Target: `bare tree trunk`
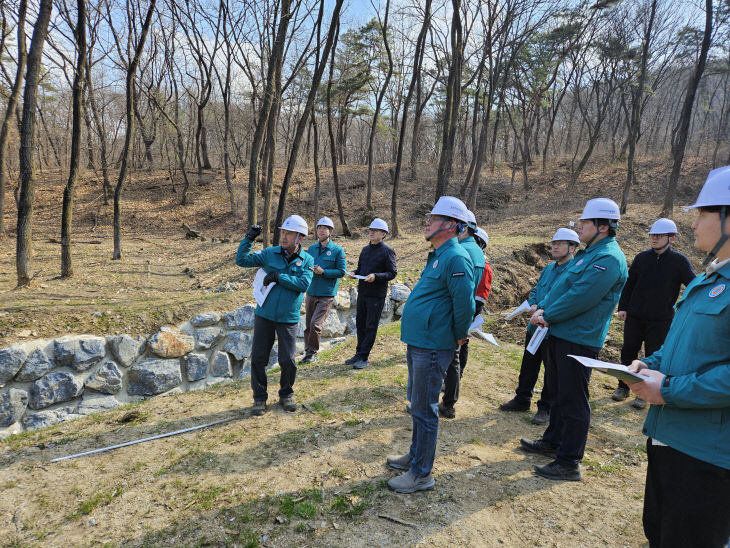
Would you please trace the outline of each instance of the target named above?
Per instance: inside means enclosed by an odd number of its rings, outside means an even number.
[[[122,256],[121,245],[121,197],[124,183],[126,179],[127,166],[134,130],[134,115],[133,111],[135,88],[134,81],[137,67],[139,63],[155,9],[156,0],[151,0],[148,9],[133,57],[128,64],[126,76],[126,117],[125,140],[120,159],[120,169],[114,192],[113,211],[113,242],[114,246],[112,260],[121,260]],[[128,9],[128,17],[133,17],[133,12]]]
[[[103,204],[108,206],[108,198],[111,193],[111,186],[108,165],[107,140],[103,125],[101,116],[97,107],[91,76],[91,60],[89,59],[86,66],[86,79],[89,107],[90,105],[95,128],[99,141],[102,176]]]
[[[620,212],[624,214],[626,213],[630,191],[634,178],[634,164],[636,144],[640,130],[643,97],[645,84],[652,31],[655,17],[657,0],[652,0],[649,19],[644,36],[638,85],[632,104],[632,116],[631,125],[629,129],[628,146],[629,150],[627,162],[627,174],[622,197]]]
[[[339,20],[338,18],[333,44],[329,69],[329,78],[326,93],[326,98],[327,120],[333,177],[333,181],[338,211],[344,236],[352,236],[345,217],[339,184],[337,155],[335,138],[332,121],[331,96],[333,79],[333,73],[335,53],[339,34]]]
[[[391,204],[391,237],[399,237],[398,212],[398,194],[406,130],[408,118],[408,109],[414,92],[421,68],[426,37],[431,21],[431,0],[425,0],[424,15],[424,20],[417,39],[414,60],[413,72],[411,80],[405,100],[403,104],[403,115],[401,120],[400,133],[397,150],[396,161],[393,178],[393,188]]]
[[[27,69],[25,81],[22,123],[21,127],[19,156],[20,178],[17,223],[16,259],[17,281],[19,287],[28,285],[31,280],[33,202],[35,186],[35,163],[36,119],[38,82],[42,63],[42,54],[47,35],[52,8],[52,0],[40,0],[38,17],[35,22],[29,51],[27,57]]]
[[[72,133],[69,175],[63,195],[61,233],[61,278],[68,278],[73,276],[73,268],[71,246],[72,219],[74,192],[79,173],[81,142],[81,130],[83,111],[83,93],[87,55],[86,22],[86,0],[77,0],[77,23],[74,32],[78,54],[77,66],[74,73],[72,99]]]
[[[248,196],[248,224],[257,224],[257,186],[259,167],[259,158],[264,140],[265,133],[274,93],[274,76],[277,69],[277,65],[282,63],[282,59],[286,35],[291,17],[291,0],[282,0],[279,24],[267,70],[266,86],[264,92],[264,99],[260,109],[260,115],[257,121],[251,146],[251,151],[249,169]]]
[[[284,219],[289,187],[296,164],[303,134],[310,116],[314,117],[313,109],[316,97],[327,62],[330,51],[334,52],[336,45],[339,28],[340,13],[344,0],[336,0],[324,49],[320,57],[318,48],[315,68],[305,106],[298,122],[293,140],[279,199],[275,225],[280,226]],[[325,7],[324,3],[321,3],[317,24],[317,35],[319,44],[319,36],[323,14]],[[276,227],[274,238],[276,244],[279,240],[279,231]],[[343,231],[349,232],[347,224],[343,221]],[[333,164],[336,163],[333,155]]]
[[[319,142],[318,129],[314,110],[311,111],[311,125],[313,132],[313,161],[315,176],[314,208],[314,215],[315,223],[319,218],[319,202],[321,186],[319,159],[318,157],[319,153]]]
[[[382,87],[379,93],[376,101],[376,105],[369,137],[368,152],[368,163],[367,186],[366,206],[369,211],[373,210],[372,197],[372,180],[373,158],[373,148],[377,127],[377,123],[383,98],[387,90],[388,85],[393,73],[393,60],[388,40],[388,23],[390,0],[386,0],[385,13],[383,23],[381,27],[382,36],[388,59],[388,71]]]
[[[713,0],[705,0],[706,10],[706,19],[703,39],[697,64],[688,85],[680,119],[675,127],[673,132],[672,147],[673,166],[669,177],[667,189],[661,212],[662,217],[671,216],[676,188],[680,174],[686,147],[688,133],[696,92],[704,70],[711,40],[713,21]]]
[[[444,108],[444,125],[442,135],[442,144],[437,176],[435,200],[446,193],[452,172],[453,158],[461,91],[461,78],[463,58],[463,35],[460,9],[462,0],[452,0],[451,49],[451,61],[448,78],[446,98]]]
[[[20,0],[17,25],[17,67],[15,80],[10,91],[2,124],[0,128],[0,239],[4,238],[6,231],[4,217],[5,192],[7,177],[7,153],[10,125],[13,114],[17,112],[18,99],[23,82],[23,74],[26,62],[26,41],[25,26],[27,7],[27,0]],[[4,11],[2,24],[6,25]]]

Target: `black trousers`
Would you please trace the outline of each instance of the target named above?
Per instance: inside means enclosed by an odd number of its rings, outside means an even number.
[[[278,338],[278,361],[281,368],[279,398],[292,395],[297,369],[295,358],[297,323],[285,323],[275,322],[255,315],[251,357],[251,383],[254,401],[266,401],[268,397],[267,388],[267,376],[266,371],[270,355],[275,339]]]
[[[455,350],[452,360],[447,370],[444,382],[444,394],[442,399],[444,406],[452,408],[459,399],[460,383],[468,358],[468,348],[469,338],[465,343]]]
[[[520,369],[516,391],[516,399],[521,402],[529,405],[531,401],[534,387],[539,376],[540,368],[544,360],[544,355],[546,351],[547,341],[544,340],[534,355],[527,351],[527,346],[532,338],[532,334],[526,334],[525,348]],[[544,376],[543,388],[537,406],[539,410],[544,410],[549,413],[552,405],[553,395],[551,392],[551,386],[548,380],[548,370],[546,365]]]
[[[730,470],[697,459],[666,446],[653,445],[650,438],[647,442],[648,463],[643,514],[644,531],[652,548],[692,547],[703,548],[724,548],[730,538]]]
[[[550,385],[549,389],[555,396],[551,410],[549,425],[542,437],[547,442],[556,446],[556,460],[563,465],[576,465],[583,459],[589,428],[591,415],[588,387],[592,370],[567,355],[572,354],[596,359],[601,348],[592,347],[575,343],[562,339],[548,336],[545,355],[546,371],[545,380]]]
[[[624,325],[624,339],[621,351],[621,363],[625,365],[629,365],[638,357],[643,343],[645,354],[646,358],[660,349],[663,344],[670,327],[672,319],[659,321],[645,320],[640,319],[627,315]],[[627,386],[623,381],[619,381],[619,386]]]
[[[367,360],[375,341],[379,324],[380,318],[385,302],[385,297],[378,297],[364,296],[358,293],[356,315],[357,341],[356,353],[363,359]]]

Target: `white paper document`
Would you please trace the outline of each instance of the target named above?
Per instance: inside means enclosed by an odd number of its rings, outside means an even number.
[[[647,379],[648,377],[638,374],[629,371],[627,366],[621,364],[611,363],[576,355],[568,355],[587,367],[594,368],[629,383],[641,382]]]
[[[537,350],[540,346],[546,336],[548,331],[548,327],[539,326],[535,331],[526,349],[532,354],[534,355]]]
[[[264,269],[259,269],[256,274],[253,283],[253,295],[258,305],[262,307],[271,289],[276,285],[276,282],[272,282],[268,285],[264,285],[264,279],[267,273]]]
[[[348,275],[356,279],[363,280],[367,279],[366,278],[366,276],[359,275],[355,274],[352,272],[347,272]]]
[[[484,322],[484,320],[481,316],[477,316],[472,323],[469,328],[469,335],[474,337],[491,343],[497,346],[500,346],[495,337],[491,334],[485,333],[481,331],[481,326]]]
[[[525,313],[529,311],[531,307],[528,301],[525,300],[514,310],[505,317],[505,320],[510,320],[519,315]]]

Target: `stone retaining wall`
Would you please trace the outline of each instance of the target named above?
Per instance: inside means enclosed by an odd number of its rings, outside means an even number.
[[[87,335],[66,336],[50,340],[41,339],[24,342],[0,349],[0,437],[28,430],[36,429],[158,395],[175,394],[203,388],[221,382],[249,377],[255,306],[249,304],[223,315],[213,312],[203,313],[178,326],[166,326],[150,337],[122,334],[104,337]],[[324,323],[322,337],[322,348],[338,343],[355,332],[355,308],[357,289],[337,293],[334,306]],[[404,284],[393,284],[381,317],[381,324],[390,322],[402,313],[402,305],[411,292]],[[277,343],[269,358],[269,367],[277,366]],[[297,337],[302,340],[304,331],[304,311],[302,306],[302,318],[298,326]],[[297,340],[297,353],[304,352],[304,341]]]

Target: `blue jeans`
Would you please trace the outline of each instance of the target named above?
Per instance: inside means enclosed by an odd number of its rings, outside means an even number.
[[[417,476],[426,476],[431,472],[435,458],[438,430],[438,413],[437,408],[442,382],[454,354],[454,350],[431,350],[408,345],[406,355],[408,370],[407,396],[411,404],[413,426],[412,433],[412,443],[409,452],[412,458],[410,466],[410,471]]]

